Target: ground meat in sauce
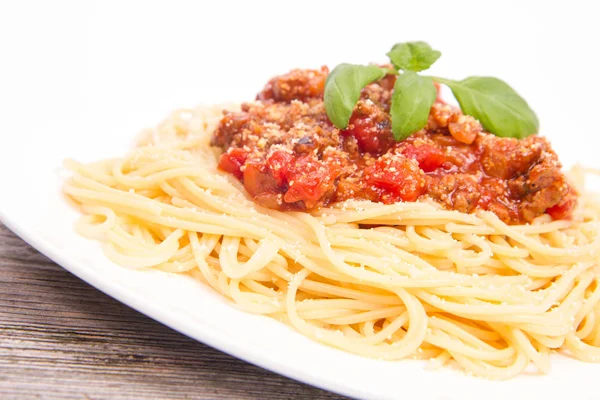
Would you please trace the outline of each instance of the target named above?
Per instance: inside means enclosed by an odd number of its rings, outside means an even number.
[[[560,162],[546,139],[535,135],[521,140],[497,137],[484,131],[478,121],[438,98],[432,108],[427,126],[402,142],[395,142],[392,136],[389,109],[395,76],[389,75],[363,89],[347,129],[339,130],[330,123],[324,110],[323,91],[328,69],[324,66],[319,70],[294,70],[287,74],[273,78],[258,95],[256,101],[243,104],[241,112],[226,112],[212,138],[212,144],[223,149],[218,166],[239,178],[256,202],[266,207],[284,210],[307,210],[350,199],[362,199],[389,204],[426,198],[436,201],[447,208],[469,213],[479,209],[492,211],[506,223],[528,222],[546,212],[556,219],[568,217],[576,201],[576,194],[560,170]]]

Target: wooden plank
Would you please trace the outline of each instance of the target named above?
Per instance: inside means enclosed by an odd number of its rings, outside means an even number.
[[[0,398],[7,399],[169,399],[342,399],[342,397],[305,385],[236,359],[193,340],[158,323],[107,296],[72,275],[40,254],[0,224]]]

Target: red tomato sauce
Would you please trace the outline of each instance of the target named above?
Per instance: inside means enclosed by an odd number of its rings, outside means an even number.
[[[397,143],[392,136],[389,109],[395,76],[390,75],[364,88],[347,128],[343,130],[336,129],[328,120],[323,103],[323,92],[328,70],[324,67],[319,70],[298,70],[273,78],[258,95],[256,101],[243,104],[241,112],[226,112],[213,135],[211,144],[224,150],[219,160],[219,168],[235,176],[258,204],[274,209],[307,211],[333,203],[352,199],[367,200],[388,204],[426,199],[436,201],[448,209],[469,213],[479,210],[490,210],[507,223],[527,223],[545,212],[555,219],[568,218],[577,200],[576,191],[567,183],[557,156],[545,138],[534,135],[522,140],[497,137],[484,131],[478,121],[438,98],[432,107],[426,128]]]

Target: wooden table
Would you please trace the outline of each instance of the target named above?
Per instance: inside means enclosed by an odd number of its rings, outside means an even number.
[[[341,397],[297,382],[236,359],[193,340],[166,327],[109,297],[66,271],[36,251],[0,223],[0,399],[77,399],[88,400],[113,399],[341,399]]]

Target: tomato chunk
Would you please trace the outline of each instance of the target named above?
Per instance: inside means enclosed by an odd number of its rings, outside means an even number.
[[[294,164],[287,174],[287,179],[289,187],[284,196],[285,203],[293,203],[302,200],[307,208],[312,208],[326,197],[326,195],[334,189],[334,181],[341,171],[334,165],[329,165],[311,156],[302,156],[297,158]]]
[[[365,178],[368,183],[382,190],[388,196],[382,196],[382,200],[387,203],[391,203],[398,200],[407,201],[415,201],[419,196],[425,192],[425,176],[422,170],[413,162],[400,154],[388,153],[383,156],[365,170]]]
[[[241,179],[243,175],[241,167],[245,162],[247,158],[247,152],[241,148],[230,148],[229,150],[221,155],[219,159],[219,168],[224,171],[233,174],[236,178]]]
[[[570,215],[571,211],[575,207],[577,198],[573,191],[570,191],[568,195],[559,203],[547,209],[546,212],[551,216],[553,220],[558,220],[563,219]]]
[[[278,188],[277,184],[269,170],[268,170],[264,164],[256,162],[250,162],[245,164],[243,174],[243,183],[248,192],[253,196],[255,196],[263,192],[270,192],[268,191],[276,192]]]
[[[275,180],[279,186],[283,186],[288,182],[286,177],[292,164],[294,160],[294,156],[286,151],[281,150],[277,150],[270,154],[266,160],[266,163],[270,170]]]
[[[347,129],[341,132],[342,134],[351,135],[355,137],[361,151],[376,154],[380,154],[389,148],[394,141],[388,132],[381,129],[375,121],[370,117],[359,117],[354,114],[351,118]]]
[[[415,159],[418,163],[421,169],[426,172],[431,172],[442,166],[446,160],[443,152],[438,148],[428,144],[419,144],[421,145],[408,144],[401,151],[404,156],[410,159]]]

